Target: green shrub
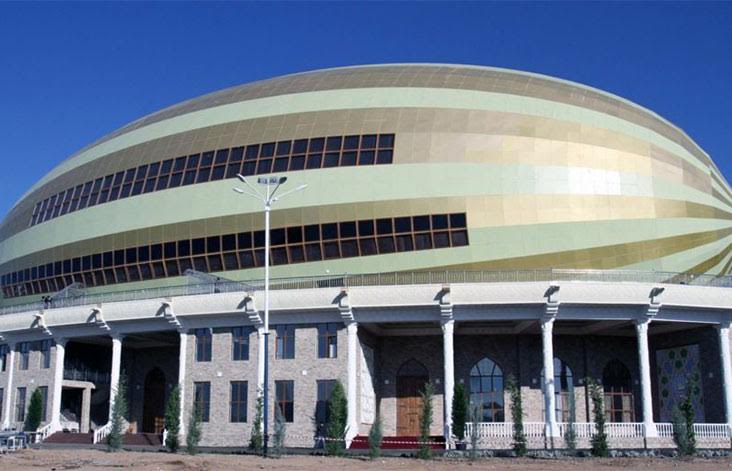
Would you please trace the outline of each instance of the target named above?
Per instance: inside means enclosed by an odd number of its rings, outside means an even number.
[[[418,456],[422,459],[431,459],[432,455],[432,450],[430,440],[430,431],[433,420],[433,410],[432,399],[434,395],[434,388],[432,384],[428,382],[421,393],[422,405],[422,412],[420,418],[420,446]]]
[[[684,396],[674,412],[674,437],[680,455],[688,456],[692,456],[696,454],[696,440],[694,426],[695,412],[693,402],[696,387],[693,381],[689,381]]]
[[[381,421],[380,414],[377,413],[374,422],[371,427],[369,433],[368,439],[370,452],[369,455],[371,459],[377,459],[381,454],[381,449],[383,438],[382,422]]]
[[[42,421],[43,407],[43,399],[40,391],[37,387],[31,395],[24,424],[24,430],[30,432],[35,432],[39,427]]]
[[[258,454],[262,453],[263,449],[263,395],[260,387],[258,389],[258,393],[255,405],[255,414],[252,422],[252,426],[249,444],[249,449]]]
[[[468,406],[467,397],[464,385],[460,384],[455,384],[452,402],[452,433],[459,441],[463,441],[465,438],[465,425],[467,420]]]
[[[116,390],[111,392],[114,394],[114,401],[112,409],[111,428],[108,438],[108,449],[113,452],[121,449],[124,434],[125,420],[128,412],[127,393],[127,381],[125,376],[121,376],[118,383]]]
[[[510,409],[513,426],[513,449],[517,456],[525,456],[527,452],[527,443],[526,436],[524,432],[523,421],[523,409],[521,391],[520,386],[513,375],[509,375],[506,384],[509,392],[511,404]]]
[[[347,400],[345,391],[340,381],[336,381],[335,385],[331,394],[329,409],[329,415],[326,430],[326,450],[329,455],[340,456],[344,454],[345,448],[345,439],[347,427]]]
[[[609,453],[608,449],[607,434],[605,429],[606,421],[604,406],[604,396],[602,387],[592,378],[587,378],[586,383],[591,400],[593,409],[593,416],[595,424],[595,432],[592,437],[591,442],[591,451],[594,456],[603,457],[607,457]]]
[[[165,412],[165,427],[167,431],[167,437],[164,445],[173,453],[177,452],[180,446],[179,434],[180,432],[180,390],[179,385],[176,385],[170,394]]]
[[[186,438],[186,450],[189,454],[193,455],[197,454],[199,450],[198,447],[201,436],[201,430],[202,412],[198,404],[194,402],[194,406],[191,412],[188,424],[188,428]]]

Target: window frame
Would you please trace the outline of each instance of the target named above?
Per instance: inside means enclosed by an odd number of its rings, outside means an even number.
[[[279,408],[283,418],[286,423],[290,423],[294,422],[294,380],[275,380],[275,407]]]
[[[276,337],[275,335],[276,342],[275,347],[275,358],[279,360],[284,360],[295,359],[295,349],[296,325],[292,324],[280,324],[275,326]]]
[[[196,353],[196,362],[212,362],[213,333],[211,328],[199,328],[194,331]]]
[[[211,381],[200,381],[198,382],[194,382],[194,388],[193,407],[199,407],[201,412],[201,422],[209,422],[210,418]]]
[[[229,421],[231,423],[246,423],[248,420],[247,412],[248,402],[248,381],[237,380],[235,381],[230,381]]]
[[[317,323],[318,341],[318,359],[335,359],[338,355],[338,337],[339,323]]]

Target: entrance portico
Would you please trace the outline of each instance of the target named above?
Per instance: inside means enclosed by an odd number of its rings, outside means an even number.
[[[709,405],[727,400],[729,377],[729,326],[726,310],[715,308],[726,303],[727,289],[667,284],[662,296],[650,296],[656,285],[571,281],[561,282],[416,284],[391,286],[312,287],[293,290],[273,290],[272,388],[276,406],[294,409],[292,446],[308,446],[311,423],[300,421],[299,413],[311,416],[324,409],[330,381],[341,380],[349,400],[347,441],[366,434],[378,411],[387,436],[416,435],[420,388],[427,380],[433,384],[435,417],[429,434],[452,440],[451,407],[454,384],[464,384],[473,407],[479,408],[477,426],[484,446],[501,447],[510,442],[510,413],[506,381],[512,375],[520,385],[531,447],[561,447],[571,421],[581,442],[593,434],[585,381],[590,376],[603,386],[610,438],[616,446],[656,446],[672,439],[668,412],[678,401],[680,371],[691,371],[704,400],[697,404],[701,435],[728,438],[729,413],[721,414]],[[153,301],[112,302],[104,307],[106,332],[87,336],[73,335],[73,323],[56,328],[50,316],[46,326],[59,338],[58,357],[71,358],[75,346],[96,340],[105,355],[110,387],[125,374],[133,407],[129,419],[131,431],[160,433],[161,401],[177,383],[181,386],[185,419],[194,402],[211,405],[211,421],[204,424],[204,443],[214,446],[233,446],[250,427],[261,361],[253,300],[258,294],[230,292]],[[246,358],[232,358],[233,328],[239,328],[238,343],[252,349]],[[214,351],[203,364],[198,357],[203,331]],[[233,413],[232,392],[246,412]],[[27,382],[16,366],[15,388]],[[71,318],[77,307],[54,310]],[[685,359],[677,366],[668,360],[675,354]],[[698,307],[691,309],[685,300],[694,299]],[[76,332],[93,327],[81,322]],[[105,422],[111,409],[107,398]],[[227,400],[213,402],[214,395]]]

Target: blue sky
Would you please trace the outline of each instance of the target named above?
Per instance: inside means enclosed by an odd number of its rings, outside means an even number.
[[[602,88],[650,108],[687,131],[712,157],[732,181],[732,2],[580,3],[376,2],[312,3],[159,3],[0,3],[0,162],[0,215],[4,215],[14,203],[37,179],[78,149],[134,119],[180,101],[221,88],[276,75],[326,67],[385,62],[442,62],[477,64],[521,69],[555,76]]]

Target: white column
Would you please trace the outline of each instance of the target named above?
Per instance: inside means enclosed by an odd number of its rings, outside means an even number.
[[[51,411],[51,415],[52,431],[60,430],[61,401],[63,380],[63,376],[65,356],[65,346],[68,339],[62,338],[57,338],[55,341],[55,353],[54,376]]]
[[[3,429],[7,429],[10,427],[12,406],[13,390],[13,381],[15,362],[15,343],[8,343],[9,350],[6,364],[7,372],[6,394],[3,415]]]
[[[542,319],[541,324],[542,336],[543,368],[544,374],[543,379],[543,383],[545,411],[545,432],[546,436],[552,438],[560,436],[555,413],[556,402],[555,395],[554,372],[553,337],[553,326],[555,318],[548,316]]]
[[[645,438],[652,438],[658,437],[657,430],[653,418],[650,363],[648,341],[648,327],[651,320],[646,318],[636,321],[637,344],[638,350],[642,405]]]
[[[114,403],[115,398],[119,383],[121,371],[121,359],[123,335],[119,334],[112,335],[112,360],[110,380],[109,418],[108,420],[111,422]]]
[[[179,431],[181,436],[185,435],[186,429],[184,424],[185,420],[185,391],[186,377],[187,355],[187,346],[188,334],[185,332],[180,332],[179,335],[180,340],[179,349],[179,360],[178,383],[180,398],[180,402]]]
[[[90,418],[91,398],[91,387],[86,386],[83,390],[82,395],[82,402],[80,418],[80,427],[79,429],[80,433],[89,433]]]
[[[452,431],[452,406],[454,390],[454,347],[453,343],[454,325],[454,320],[450,319],[442,322],[443,342],[443,346],[444,402],[443,406],[444,414],[444,435],[447,443],[451,443]]]
[[[726,418],[730,435],[732,437],[732,360],[730,350],[730,341],[729,337],[730,331],[730,321],[723,321],[718,327],[722,370],[724,399]]]
[[[358,434],[359,428],[359,424],[357,412],[357,383],[358,351],[358,324],[354,322],[347,323],[347,344],[348,348],[347,369],[348,380],[347,387],[347,397],[348,401],[347,420],[348,427],[346,435],[347,445],[350,445],[350,441]]]

